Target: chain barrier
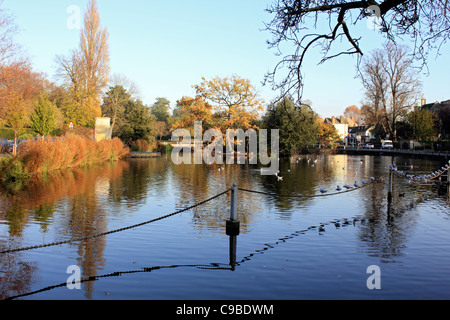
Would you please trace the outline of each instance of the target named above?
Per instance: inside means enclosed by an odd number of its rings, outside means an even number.
[[[448,172],[450,168],[450,161],[446,165],[435,171],[430,173],[418,175],[408,174],[403,171],[398,169],[395,163],[389,165],[389,170],[393,173],[398,177],[412,181],[428,181],[433,180],[439,178],[445,173],[447,172],[447,181],[448,179]]]
[[[353,187],[348,185],[344,185],[346,189],[346,190],[328,193],[326,190],[323,190],[321,194],[309,195],[286,195],[260,191],[252,190],[247,189],[238,187],[238,190],[250,193],[253,193],[267,195],[275,197],[299,198],[310,198],[323,197],[332,196],[336,195],[355,191],[373,184],[374,183],[379,182],[381,182],[373,178],[371,178],[370,182],[363,182],[362,186],[357,185]]]
[[[203,264],[179,265],[161,266],[145,267],[136,270],[118,271],[102,275],[91,276],[80,279],[77,283],[81,284],[82,283],[96,281],[103,278],[115,277],[119,277],[126,274],[147,273],[151,272],[155,270],[165,269],[186,268],[194,268],[208,270],[230,270],[230,267],[221,267],[219,263],[211,263],[209,264]],[[25,293],[14,296],[7,297],[2,300],[13,300],[24,297],[33,295],[58,288],[67,286],[67,281],[54,285],[48,286],[44,288],[30,292]]]
[[[93,235],[82,237],[61,241],[38,245],[0,251],[0,254],[10,253],[24,251],[65,244],[82,241],[115,233],[135,228],[167,218],[189,210],[215,199],[229,192],[233,188],[230,188],[212,197],[188,207],[163,216],[133,225]],[[314,195],[283,195],[241,188],[236,188],[239,190],[250,193],[254,193],[280,197],[303,198],[307,198],[322,197],[340,194],[357,190],[372,184],[378,180],[371,178],[370,182],[368,183],[364,181],[362,186],[355,185],[355,187],[346,186],[347,190],[331,193],[325,193]]]
[[[230,188],[214,196],[188,207],[163,216],[149,220],[144,222],[98,234],[61,241],[38,245],[0,251],[0,254],[10,253],[24,251],[65,244],[82,241],[90,239],[104,236],[138,227],[161,220],[181,213],[192,209],[219,197],[233,189]],[[371,177],[369,183],[363,180],[363,186],[356,185],[356,181],[354,187],[346,185],[347,190],[337,192],[329,193],[321,189],[322,194],[310,195],[282,195],[269,192],[265,192],[247,189],[238,187],[237,189],[245,192],[252,193],[262,194],[277,197],[302,198],[310,198],[330,196],[354,191],[370,185],[378,181],[375,178]]]
[[[138,227],[161,220],[176,215],[194,208],[208,202],[221,196],[225,194],[231,190],[230,188],[214,196],[193,205],[166,215],[143,222],[133,225],[110,231],[93,235],[62,241],[45,244],[14,249],[7,250],[3,251],[0,251],[0,254],[4,254],[9,253],[29,250],[58,245],[82,241],[111,234],[130,229]]]

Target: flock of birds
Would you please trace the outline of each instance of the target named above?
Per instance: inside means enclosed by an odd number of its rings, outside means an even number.
[[[347,184],[344,184],[343,187],[348,190],[351,189],[355,188],[359,188],[361,187],[356,180],[353,186],[353,187]],[[328,192],[329,191],[325,189],[321,187],[320,186],[319,191],[323,194]],[[340,191],[343,189],[339,186],[341,185],[337,185],[336,191]],[[365,185],[367,184],[367,181],[364,179],[362,179],[362,184]],[[370,177],[370,181],[373,182],[375,181],[375,179],[374,177]]]
[[[450,169],[449,167],[450,165],[450,159],[449,161],[446,165],[435,171],[431,173],[419,175],[414,175],[405,173],[404,171],[398,170],[397,165],[396,167],[395,163],[389,165],[389,169],[397,175],[404,178],[409,180],[410,181],[423,181],[432,180],[440,176],[444,173]]]
[[[343,188],[347,189],[347,190],[355,188],[359,188],[361,187],[356,180],[353,185],[353,186],[348,185],[350,184],[345,184],[344,183]],[[317,159],[313,159],[307,158],[307,162],[310,163],[311,161],[311,166],[315,166],[314,165],[317,161]],[[282,181],[283,177],[279,175],[280,171],[279,170],[275,173],[275,177],[276,175],[278,181]],[[319,190],[323,195],[329,191],[325,189],[321,187],[320,186]],[[336,190],[337,191],[341,191],[342,189],[341,185],[337,185]],[[362,179],[362,185],[366,185],[367,183],[366,179]],[[375,177],[370,177],[370,181],[373,182],[375,181]],[[301,158],[302,157],[300,157],[296,159],[296,163],[298,163]],[[341,169],[345,170],[345,166]],[[291,170],[287,170],[288,173]]]

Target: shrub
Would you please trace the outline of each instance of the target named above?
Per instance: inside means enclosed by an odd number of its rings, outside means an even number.
[[[49,139],[32,141],[22,144],[18,152],[18,159],[23,165],[26,172],[33,174],[51,171],[66,168],[91,165],[95,163],[120,159],[126,155],[129,151],[118,138],[98,142],[79,135],[72,134],[68,134],[64,137],[60,137]]]
[[[131,145],[131,150],[134,151],[144,152],[148,152],[151,150],[151,146],[150,145],[146,140],[142,139],[138,139],[138,140],[132,142]]]
[[[9,157],[1,160],[0,165],[0,179],[3,180],[15,182],[18,181],[22,181],[28,178],[29,176],[27,169],[24,167],[22,162],[16,157]]]

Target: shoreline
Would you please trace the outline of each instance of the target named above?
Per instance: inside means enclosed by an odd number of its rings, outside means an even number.
[[[425,158],[432,158],[443,159],[445,160],[450,159],[450,151],[443,151],[411,150],[389,149],[356,149],[351,148],[351,149],[336,150],[336,154],[362,155],[370,155],[393,156],[407,156]]]

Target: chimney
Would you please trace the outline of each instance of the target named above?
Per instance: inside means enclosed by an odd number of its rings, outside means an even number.
[[[424,106],[426,104],[426,100],[427,99],[423,98],[421,100],[421,106]]]

